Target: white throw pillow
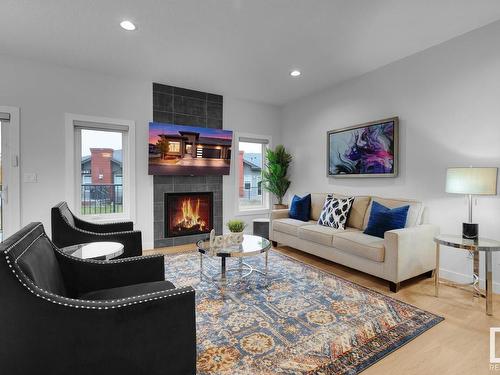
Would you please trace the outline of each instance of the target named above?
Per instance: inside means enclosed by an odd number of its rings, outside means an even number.
[[[342,198],[334,197],[333,194],[328,194],[318,221],[319,225],[327,226],[336,229],[345,230],[345,224],[347,221],[348,215],[354,201],[355,197],[350,197]]]

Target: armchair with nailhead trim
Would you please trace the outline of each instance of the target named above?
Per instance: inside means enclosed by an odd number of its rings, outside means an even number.
[[[118,374],[123,375],[196,374],[196,347],[195,292],[191,287],[178,288],[164,279],[164,257],[160,255],[127,258],[109,261],[85,260],[72,257],[59,250],[47,236],[41,223],[31,223],[0,244],[0,369],[2,374],[14,375],[19,374]]]
[[[66,202],[61,202],[52,208],[51,213],[52,240],[56,246],[60,248],[73,245],[91,242],[98,242],[109,241],[122,243],[124,246],[124,252],[119,258],[138,256],[142,255],[142,243],[141,232],[133,230],[133,222],[118,222],[102,224],[88,222],[80,219],[71,212]]]

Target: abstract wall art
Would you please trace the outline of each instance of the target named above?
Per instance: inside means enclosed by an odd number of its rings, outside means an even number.
[[[391,118],[370,122],[341,129],[329,131],[327,134],[327,139],[328,161],[327,165],[328,171],[328,176],[337,177],[393,177],[397,176],[398,168],[398,144],[399,124],[398,117]]]

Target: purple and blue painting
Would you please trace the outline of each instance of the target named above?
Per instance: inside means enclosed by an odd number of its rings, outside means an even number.
[[[396,176],[396,137],[398,122],[396,118],[377,123],[352,128],[339,131],[333,131],[328,133],[329,151],[329,175],[334,176]]]

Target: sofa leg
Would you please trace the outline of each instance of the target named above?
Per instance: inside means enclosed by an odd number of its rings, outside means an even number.
[[[276,241],[272,241],[272,245],[273,247],[277,247],[278,246],[278,242]]]
[[[431,270],[423,274],[425,278],[432,278],[434,273],[434,270]]]
[[[399,291],[400,287],[400,283],[389,282],[389,287],[391,292],[396,293]]]

